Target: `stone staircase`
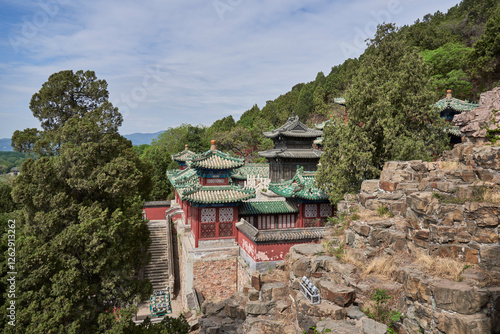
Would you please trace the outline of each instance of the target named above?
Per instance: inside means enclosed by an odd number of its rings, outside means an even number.
[[[169,284],[169,266],[170,266],[167,248],[167,235],[166,220],[160,221],[152,221],[148,222],[148,227],[150,232],[151,244],[148,251],[151,253],[151,259],[149,264],[145,268],[145,278],[149,279],[153,286],[153,290],[164,290]]]

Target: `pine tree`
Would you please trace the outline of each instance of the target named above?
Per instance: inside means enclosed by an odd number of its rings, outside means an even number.
[[[101,314],[113,311],[114,307],[126,309],[150,293],[151,285],[140,281],[135,276],[148,259],[149,232],[141,217],[143,200],[151,189],[151,166],[141,161],[133,149],[131,143],[116,131],[121,124],[121,115],[107,100],[106,84],[91,72],[64,71],[52,75],[32,100],[31,110],[42,122],[42,129],[32,143],[33,147],[46,148],[38,150],[38,160],[29,159],[23,163],[20,175],[14,180],[13,199],[23,207],[16,220],[18,228],[17,253],[19,261],[16,268],[19,273],[17,284],[18,293],[17,300],[18,307],[16,327],[17,332],[34,333],[96,333],[99,327],[98,319]],[[72,99],[65,100],[76,91],[81,92],[73,96],[79,101],[76,105]],[[88,85],[94,89],[78,91],[82,85]],[[38,107],[43,99],[44,108]]]

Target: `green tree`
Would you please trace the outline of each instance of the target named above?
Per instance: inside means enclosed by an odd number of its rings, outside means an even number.
[[[230,115],[214,122],[207,130],[206,132],[208,137],[212,137],[213,134],[217,132],[221,132],[230,131],[234,126],[235,128],[236,124],[232,116]]]
[[[57,154],[59,147],[65,141],[56,130],[73,117],[82,117],[88,114],[93,114],[95,120],[100,122],[99,126],[102,132],[116,132],[123,120],[122,116],[118,111],[108,100],[107,84],[105,80],[98,80],[93,71],[78,71],[74,73],[70,70],[53,73],[39,91],[33,95],[30,104],[30,108],[34,116],[40,120],[43,131],[35,129],[27,129],[23,131],[16,131],[11,139],[14,150],[45,155]]]
[[[313,94],[313,110],[314,114],[321,115],[325,116],[328,115],[329,109],[327,104],[325,101],[325,94],[324,89],[322,85],[318,85]]]
[[[478,86],[482,89],[488,89],[494,87],[500,83],[500,6],[499,4],[496,11],[487,22],[484,33],[474,45],[474,49],[469,58],[469,62],[471,63],[472,71]]]
[[[313,110],[313,89],[312,84],[307,84],[302,87],[300,93],[295,110],[295,114],[299,117],[300,120],[304,122],[308,120],[310,114]]]
[[[431,67],[431,78],[430,85],[436,92],[443,93],[448,89],[452,89],[455,97],[465,99],[471,97],[472,85],[466,72],[467,68],[466,59],[468,59],[472,49],[458,43],[448,43],[434,50],[426,50],[422,52],[422,56]]]
[[[239,125],[246,128],[249,128],[253,126],[253,122],[256,117],[260,114],[260,110],[256,103],[253,107],[246,111],[241,115],[239,120],[236,123],[236,125]]]
[[[148,146],[141,157],[141,158],[151,164],[153,168],[152,179],[153,187],[147,199],[154,201],[165,200],[173,195],[173,191],[172,186],[168,179],[166,174],[168,167],[172,162],[171,155],[166,146],[162,145],[154,145]]]
[[[264,139],[260,130],[254,128],[250,129],[237,126],[230,131],[222,132],[217,133],[215,137],[219,151],[228,151],[236,155],[244,158],[248,162],[253,162],[257,157],[257,151],[266,149],[272,147],[272,143],[270,139]]]
[[[137,152],[135,153],[139,155],[137,156],[142,156],[146,150],[147,149],[151,146],[147,144],[142,144],[138,146],[135,146],[134,144],[133,149],[134,147],[134,152]]]
[[[142,219],[142,203],[151,190],[151,166],[139,159],[130,142],[118,133],[117,129],[121,124],[121,114],[106,100],[108,93],[102,80],[87,91],[79,88],[88,80],[97,81],[82,72],[63,71],[52,75],[32,100],[32,106],[43,100],[46,110],[33,112],[40,115],[43,131],[39,131],[39,137],[44,143],[33,142],[34,147],[57,148],[57,155],[52,150],[38,151],[39,160],[29,159],[23,163],[20,175],[15,179],[12,196],[23,207],[15,221],[20,237],[17,241],[17,271],[21,273],[16,282],[18,291],[16,331],[28,333],[96,333],[99,327],[98,320],[100,314],[111,312],[115,307],[125,310],[151,292],[151,285],[137,279],[136,274],[148,259],[149,232]],[[71,99],[66,100],[58,95],[72,96],[79,101],[75,104]],[[51,97],[54,101],[43,99],[39,96]]]
[[[375,37],[371,42],[361,61],[358,72],[346,93],[346,102],[349,108],[349,122],[344,126],[342,120],[338,120],[332,125],[326,127],[324,133],[324,153],[320,159],[321,163],[317,178],[319,185],[327,191],[332,202],[340,201],[345,193],[358,191],[362,181],[366,179],[377,178],[385,162],[392,160],[429,159],[435,154],[441,152],[445,147],[446,140],[442,130],[443,123],[438,114],[429,107],[435,100],[435,96],[429,87],[429,73],[424,60],[414,51],[406,45],[404,40],[398,39],[394,25],[389,24],[380,26]]]

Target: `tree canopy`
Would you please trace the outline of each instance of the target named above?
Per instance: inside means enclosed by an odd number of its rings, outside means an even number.
[[[151,189],[151,165],[139,159],[130,142],[117,132],[122,117],[107,99],[106,81],[95,79],[93,72],[62,71],[51,76],[32,100],[31,106],[34,113],[42,122],[42,128],[32,145],[36,148],[57,148],[57,150],[37,150],[38,160],[28,159],[23,163],[20,174],[13,182],[12,198],[23,208],[15,218],[19,237],[17,241],[17,271],[23,274],[16,283],[19,292],[16,302],[18,306],[16,329],[31,333],[92,333],[99,332],[99,316],[116,308],[126,310],[136,301],[150,294],[151,285],[137,279],[138,270],[148,261],[149,230],[142,220],[142,206]]]
[[[340,200],[345,193],[358,191],[362,181],[366,179],[377,178],[385,162],[391,160],[430,159],[433,154],[441,152],[445,147],[445,137],[442,130],[444,124],[437,113],[430,108],[435,99],[435,95],[429,87],[428,68],[423,58],[414,51],[412,52],[404,42],[396,38],[397,31],[393,24],[380,25],[376,35],[371,41],[352,83],[345,94],[346,102],[349,107],[349,120],[345,126],[343,119],[337,119],[324,130],[324,153],[321,158],[317,181],[328,193],[333,202]]]

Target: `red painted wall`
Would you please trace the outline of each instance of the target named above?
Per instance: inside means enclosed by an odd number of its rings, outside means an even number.
[[[279,261],[284,260],[285,255],[288,253],[291,247],[297,244],[303,244],[309,242],[296,242],[269,244],[261,245],[257,245],[246,236],[238,230],[238,236],[237,241],[241,248],[256,262]]]
[[[145,218],[149,219],[150,220],[165,220],[165,212],[171,207],[167,206],[163,206],[165,207],[155,207],[143,208],[143,212],[145,212],[146,213]]]

